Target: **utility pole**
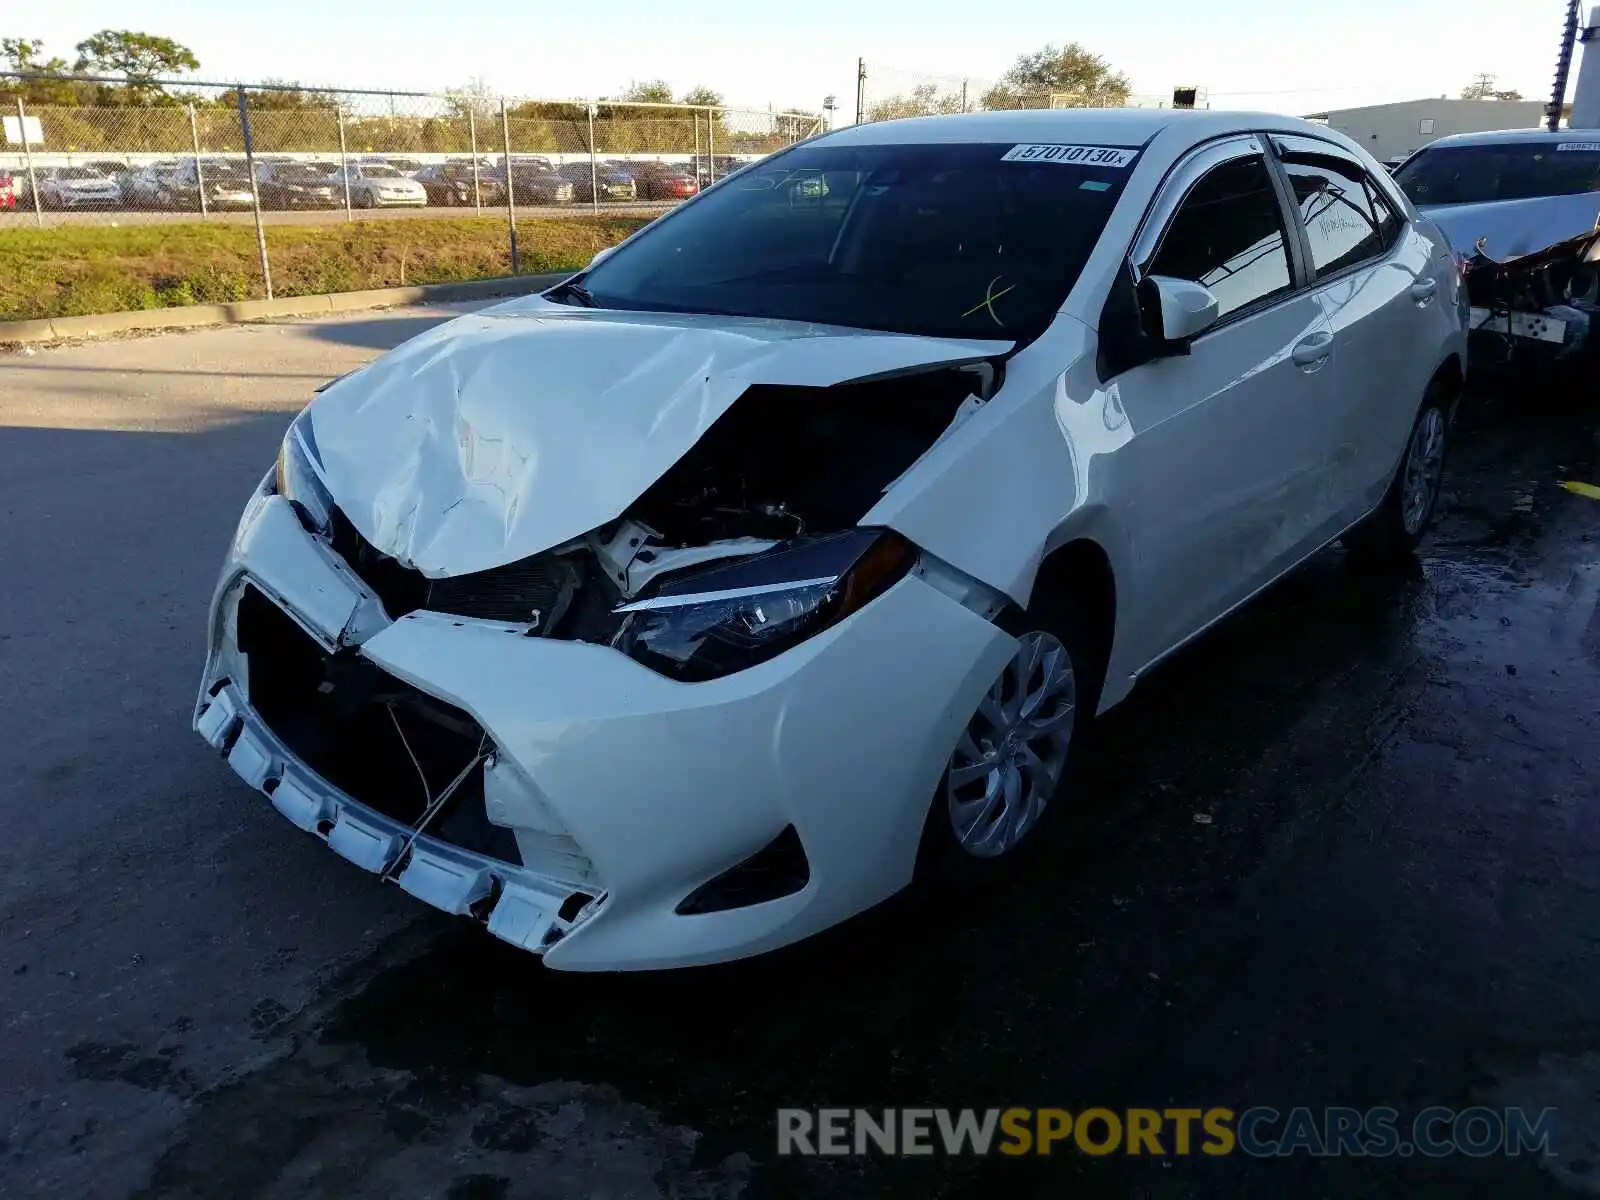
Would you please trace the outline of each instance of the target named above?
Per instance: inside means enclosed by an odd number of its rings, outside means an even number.
[[[865,57],[858,59],[858,68],[856,86],[856,108],[855,123],[859,125],[864,122],[864,87],[866,78]]]
[[[1578,32],[1579,0],[1569,0],[1567,9],[1550,102],[1545,111],[1547,131],[1556,132],[1559,128],[1564,104],[1574,47]],[[1580,77],[1580,91],[1583,83]]]

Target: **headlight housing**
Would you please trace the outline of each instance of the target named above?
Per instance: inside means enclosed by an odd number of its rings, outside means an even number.
[[[664,585],[656,595],[618,608],[626,619],[611,644],[652,670],[687,683],[722,677],[767,660],[850,615],[904,576],[915,561],[917,550],[895,532],[879,529],[859,529],[833,535],[796,540],[745,561],[698,572]]]
[[[275,472],[276,492],[294,505],[305,525],[316,532],[327,532],[331,523],[333,501],[322,477],[322,468],[308,409],[292,422],[280,447]]]

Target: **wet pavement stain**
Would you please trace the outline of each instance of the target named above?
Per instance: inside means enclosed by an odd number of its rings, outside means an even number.
[[[908,896],[797,948],[731,967],[644,976],[564,977],[470,927],[423,916],[424,947],[286,1024],[282,1059],[196,1101],[184,1135],[159,1162],[145,1196],[1024,1196],[1555,1196],[1600,1174],[1577,1100],[1600,1053],[1600,827],[1595,810],[1600,734],[1600,506],[1558,488],[1561,477],[1596,478],[1596,417],[1579,409],[1472,411],[1450,463],[1441,525],[1413,570],[1373,573],[1328,552],[1153,675],[1100,725],[1080,798],[1009,883],[980,893]],[[785,1106],[1352,1107],[1567,1103],[1575,1119],[1558,1160],[1088,1158],[1071,1152],[1035,1159],[788,1159],[775,1156],[774,1110]],[[90,1060],[117,1071],[134,1053],[119,1046]]]
[[[172,1061],[181,1052],[172,1046],[154,1055],[143,1055],[132,1045],[106,1045],[88,1041],[79,1043],[68,1050],[67,1055],[75,1074],[81,1079],[105,1082],[118,1081],[146,1090],[167,1092],[180,1098],[188,1098],[196,1094],[198,1089],[189,1073]]]

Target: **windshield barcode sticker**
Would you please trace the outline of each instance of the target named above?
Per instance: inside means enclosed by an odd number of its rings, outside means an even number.
[[[1034,161],[1121,168],[1125,167],[1137,156],[1135,150],[1125,148],[1052,144],[1019,144],[1013,146],[1001,157],[1001,161]]]
[[[1555,148],[1559,151],[1600,152],[1600,142],[1589,141],[1587,142],[1567,142],[1561,143]]]

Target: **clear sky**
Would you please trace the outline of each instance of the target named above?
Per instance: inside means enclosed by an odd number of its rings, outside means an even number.
[[[1207,87],[1214,106],[1294,112],[1455,93],[1481,71],[1530,98],[1547,99],[1565,6],[1562,0],[1338,0],[1330,4],[1243,0],[1158,4],[1089,0],[872,0],[851,4],[684,2],[678,0],[523,0],[500,4],[405,0],[59,0],[8,4],[0,35],[42,38],[48,52],[71,58],[73,43],[101,28],[135,28],[176,38],[196,51],[206,78],[287,78],[326,85],[435,90],[480,78],[494,90],[530,96],[583,97],[615,94],[633,80],[664,78],[679,92],[703,82],[736,103],[819,108],[823,95],[836,94],[843,121],[853,112],[856,58],[866,57],[873,94],[897,92],[926,77],[993,80],[1018,54],[1050,42],[1079,41],[1131,76],[1136,93],[1161,93],[1180,83]]]

